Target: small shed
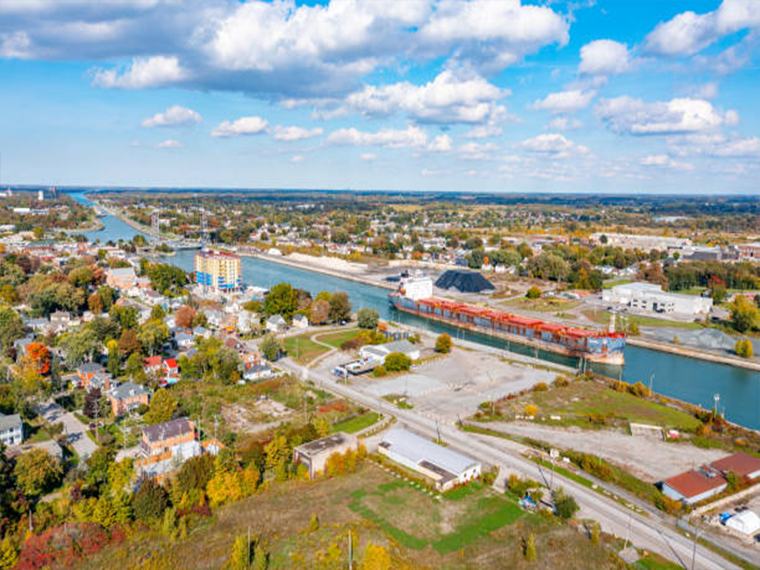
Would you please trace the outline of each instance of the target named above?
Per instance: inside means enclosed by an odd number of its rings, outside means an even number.
[[[760,530],[760,517],[754,512],[749,510],[745,510],[729,518],[726,522],[726,527],[741,533],[752,536],[753,535]]]

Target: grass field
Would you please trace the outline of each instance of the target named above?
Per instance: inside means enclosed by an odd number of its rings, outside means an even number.
[[[586,537],[566,526],[537,515],[524,514],[511,499],[483,488],[439,501],[372,464],[367,464],[354,474],[311,482],[293,481],[275,485],[249,498],[217,510],[213,517],[192,528],[186,537],[172,541],[148,530],[136,533],[124,545],[105,549],[80,567],[85,569],[112,570],[130,568],[158,570],[179,568],[188,569],[219,569],[223,567],[236,537],[245,535],[250,527],[251,536],[267,541],[270,555],[269,569],[316,570],[346,567],[349,528],[354,539],[355,567],[369,541],[384,546],[391,552],[393,570],[462,570],[476,568],[527,568],[566,570],[582,568],[605,570],[616,568],[604,548],[592,545]],[[535,535],[538,562],[528,565],[523,559],[522,542],[530,533]],[[319,517],[319,530],[307,531],[312,513]]]
[[[581,301],[566,299],[544,298],[534,299],[534,300],[523,297],[522,298],[512,299],[501,304],[506,307],[541,312],[554,312],[574,309],[581,305]]]
[[[652,327],[661,327],[691,329],[697,329],[704,328],[704,325],[700,323],[677,321],[645,316],[644,315],[626,314],[625,319],[627,324],[637,324],[640,328],[641,326]],[[611,314],[607,311],[591,310],[583,310],[582,314],[592,321],[597,324],[606,325],[610,323]]]
[[[351,329],[343,330],[321,334],[316,337],[319,341],[339,349],[342,343],[355,338],[362,332],[357,328],[353,328]]]
[[[603,285],[603,289],[611,289],[616,286],[630,283],[633,281],[629,279],[617,279],[619,280],[615,280],[604,282]]]
[[[562,415],[572,414],[583,416],[590,414],[614,414],[615,418],[628,422],[654,424],[682,429],[695,429],[701,422],[691,415],[656,402],[649,401],[624,392],[618,392],[603,384],[592,382],[575,381],[566,386],[553,388],[543,392],[530,392],[519,398],[505,403],[515,411],[522,411],[525,405],[531,403],[537,405],[541,415],[553,414]],[[583,423],[590,428],[588,421]]]
[[[322,354],[326,353],[329,349],[311,340],[311,333],[303,335],[293,336],[285,338],[283,344],[288,356],[300,364],[304,365],[307,364]]]
[[[377,423],[381,416],[376,412],[367,412],[363,414],[334,424],[332,427],[333,432],[355,433]]]

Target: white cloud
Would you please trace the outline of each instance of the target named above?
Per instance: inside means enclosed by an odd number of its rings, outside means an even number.
[[[551,93],[544,99],[535,101],[529,108],[536,110],[548,110],[554,114],[567,113],[572,113],[582,109],[588,106],[596,93],[594,90],[586,91],[576,89],[561,92]]]
[[[157,148],[162,149],[178,149],[184,146],[180,141],[173,139],[168,139],[158,143]]]
[[[704,131],[714,129],[724,124],[735,124],[738,120],[738,114],[733,111],[722,113],[714,108],[709,101],[686,98],[677,98],[667,102],[646,103],[639,99],[624,96],[616,98],[600,100],[596,107],[597,114],[612,131],[634,135],[661,135]]]
[[[277,140],[290,142],[295,141],[302,140],[319,136],[325,131],[321,128],[308,129],[296,126],[284,126],[278,125],[274,127],[274,138]]]
[[[527,151],[553,158],[566,158],[572,155],[585,155],[589,153],[589,149],[585,146],[577,144],[569,140],[561,134],[557,133],[548,133],[524,140],[519,146]]]
[[[376,154],[372,153],[362,153],[359,158],[364,161],[366,162],[370,162],[375,161],[377,157]]]
[[[452,150],[453,146],[451,137],[445,134],[444,135],[440,135],[434,138],[427,147],[429,151],[436,152],[448,152]]]
[[[469,142],[458,146],[455,151],[463,158],[470,160],[490,160],[494,158],[493,153],[498,150],[498,146],[494,143],[481,143]]]
[[[202,119],[201,115],[195,111],[191,109],[177,105],[170,107],[164,112],[160,112],[142,121],[141,125],[146,128],[159,127],[167,127],[182,126],[200,123]]]
[[[468,138],[474,139],[491,138],[500,136],[503,132],[502,127],[492,123],[482,125],[478,125],[472,128],[465,136]]]
[[[236,137],[246,135],[252,135],[264,133],[268,127],[268,121],[257,116],[251,116],[247,117],[242,117],[234,121],[225,121],[219,124],[211,133],[211,137],[218,138],[225,138]]]
[[[642,158],[640,162],[642,166],[655,167],[663,167],[676,170],[693,170],[694,166],[689,163],[677,161],[665,154],[659,154],[657,155],[649,155]]]
[[[579,120],[565,116],[558,116],[553,119],[545,126],[545,130],[551,130],[555,131],[557,130],[564,131],[573,130],[581,127],[583,123]]]
[[[591,42],[583,46],[580,51],[581,59],[578,70],[581,74],[594,75],[612,75],[622,73],[629,70],[630,65],[628,49],[626,45],[612,40],[604,39]]]
[[[741,158],[760,157],[760,137],[742,137],[735,134],[727,136],[721,133],[712,133],[710,134],[696,134],[675,136],[668,139],[671,151],[681,156],[701,155],[725,158]]]
[[[543,6],[523,5],[517,0],[500,1],[484,0],[472,0],[468,2],[453,0],[442,0],[436,4],[431,17],[420,27],[418,40],[422,48],[427,48],[433,53],[447,53],[454,48],[454,58],[485,70],[498,70],[519,62],[525,55],[536,52],[542,47],[553,44],[564,46],[569,38],[569,24],[566,18]]]
[[[428,137],[427,133],[418,127],[410,124],[405,130],[386,128],[382,129],[375,133],[359,131],[355,128],[345,128],[334,131],[328,137],[327,142],[332,144],[341,145],[372,146],[381,146],[389,148],[404,148],[423,147],[427,145]]]
[[[290,159],[291,163],[296,164],[303,162],[305,159],[305,157],[301,155],[295,155]]]
[[[708,82],[703,84],[687,86],[683,91],[685,93],[690,97],[698,99],[714,99],[718,96],[719,88],[717,82]]]
[[[27,33],[22,31],[0,34],[0,58],[16,58],[23,59],[31,56],[31,41]]]
[[[701,14],[690,11],[680,13],[667,22],[662,22],[645,38],[644,45],[647,52],[659,55],[674,56],[689,56],[701,51],[724,36],[745,29],[760,29],[760,3],[755,0],[724,0],[717,10]]]
[[[419,87],[406,81],[381,87],[367,86],[362,90],[347,97],[345,103],[345,109],[360,112],[368,116],[385,116],[401,111],[420,122],[441,123],[482,123],[504,110],[494,103],[507,94],[478,75],[464,78],[459,76],[449,69],[441,73],[432,81]]]
[[[189,77],[188,72],[181,67],[177,58],[173,56],[169,57],[163,56],[154,56],[145,58],[135,58],[127,69],[120,70],[116,68],[105,70],[96,70],[93,83],[98,86],[105,88],[140,89],[165,86],[181,82]]]

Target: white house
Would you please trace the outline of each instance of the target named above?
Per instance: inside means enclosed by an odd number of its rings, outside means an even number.
[[[377,360],[382,364],[389,353],[400,352],[406,355],[412,360],[416,360],[420,358],[420,351],[418,347],[406,340],[400,340],[378,345],[367,345],[362,347],[359,352],[362,358],[371,358]]]
[[[23,439],[23,423],[20,416],[17,414],[7,415],[0,413],[0,441],[7,446],[18,445],[22,443]]]
[[[265,329],[266,327],[267,332],[271,332],[276,333],[284,331],[287,327],[287,324],[285,320],[280,314],[271,316],[267,319]]]
[[[603,291],[602,298],[605,302],[629,308],[633,312],[660,314],[675,314],[694,317],[708,315],[713,303],[711,298],[665,292],[660,285],[641,282],[636,282],[618,285]]]
[[[459,484],[463,484],[480,476],[481,470],[481,463],[473,459],[446,448],[401,428],[395,428],[385,434],[378,448],[379,453],[433,480],[438,490],[445,491]]]
[[[261,380],[269,378],[273,376],[274,370],[266,364],[262,363],[252,364],[248,367],[244,368],[243,375],[243,381],[248,382]]]
[[[309,324],[308,318],[302,314],[298,314],[294,316],[292,323],[295,328],[304,329],[308,328]]]

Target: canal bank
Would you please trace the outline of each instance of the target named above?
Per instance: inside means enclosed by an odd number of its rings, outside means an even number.
[[[622,367],[589,366],[593,370],[608,377],[617,378],[629,383],[641,382],[663,395],[708,408],[713,408],[715,394],[720,394],[719,405],[729,421],[754,429],[760,429],[760,372],[718,362],[696,359],[685,355],[628,343],[625,350],[626,366]],[[578,368],[578,362],[555,354],[538,352],[486,335],[428,321],[396,311],[388,305],[387,291],[376,284],[347,279],[343,276],[326,274],[300,265],[291,265],[259,257],[244,257],[242,261],[243,278],[247,283],[268,288],[283,281],[316,294],[320,291],[346,291],[354,308],[369,307],[376,309],[383,318],[424,329],[435,333],[446,332],[455,338],[521,354],[564,366]],[[121,238],[127,240],[139,232],[114,216],[105,216],[101,220],[105,226],[103,230],[86,234],[89,239],[104,242]],[[166,261],[189,271],[193,271],[194,251],[181,250]]]

